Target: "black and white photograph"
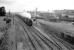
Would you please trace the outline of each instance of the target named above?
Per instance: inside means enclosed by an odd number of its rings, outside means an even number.
[[[74,0],[0,0],[0,50],[74,50]]]

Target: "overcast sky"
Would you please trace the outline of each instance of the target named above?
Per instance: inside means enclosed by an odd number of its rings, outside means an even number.
[[[17,11],[30,10],[35,10],[35,8],[38,8],[38,10],[43,11],[51,10],[60,9],[74,9],[74,0],[0,0],[0,6],[4,5],[5,7],[6,5],[6,10],[9,11],[9,10],[15,12],[13,11]]]

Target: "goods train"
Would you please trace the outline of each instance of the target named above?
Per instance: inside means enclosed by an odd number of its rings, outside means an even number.
[[[22,12],[24,13],[18,13],[17,16],[21,19],[23,19],[21,20],[25,22],[23,23],[25,23],[29,26],[32,26],[33,24],[32,20],[31,19],[31,14],[26,12]]]

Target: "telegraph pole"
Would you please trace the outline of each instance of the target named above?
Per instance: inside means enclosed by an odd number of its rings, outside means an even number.
[[[37,17],[37,9],[36,7],[35,14]]]
[[[14,15],[12,13],[13,17],[13,25],[14,23]]]

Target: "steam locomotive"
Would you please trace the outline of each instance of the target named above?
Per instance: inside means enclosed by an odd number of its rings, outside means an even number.
[[[25,19],[21,19],[29,26],[32,26],[33,24],[32,20],[28,18],[23,18]]]
[[[28,13],[24,13],[26,12],[22,13],[18,13],[17,16],[21,19],[22,19],[23,22],[27,24],[25,25],[32,26],[33,24],[33,23],[31,19],[31,15]]]

